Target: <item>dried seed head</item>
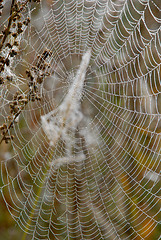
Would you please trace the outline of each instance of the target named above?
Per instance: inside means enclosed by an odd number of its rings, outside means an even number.
[[[24,31],[20,28],[19,27],[17,33],[20,34]]]
[[[7,129],[7,126],[5,122],[3,125],[4,130],[5,129]]]
[[[9,115],[7,118],[8,120],[9,121],[13,119],[13,117]]]
[[[29,24],[30,20],[30,18],[27,18],[27,19],[23,21],[23,24],[27,26]]]
[[[6,130],[7,129],[7,125],[4,123],[1,127],[0,125],[0,130]]]
[[[4,71],[4,64],[0,64],[0,72]]]
[[[23,99],[23,95],[18,95],[17,98],[18,100]]]
[[[45,60],[49,55],[50,57],[52,55],[52,51],[51,51],[47,49],[45,50],[44,50],[43,54],[42,54]]]
[[[13,20],[14,23],[17,19],[17,17],[14,17]]]
[[[13,29],[14,28],[16,27],[16,23],[14,21],[12,24]]]
[[[6,62],[5,61],[4,57],[0,56],[0,62],[2,63]]]
[[[13,33],[12,35],[15,39],[16,38],[18,34],[17,33]]]
[[[17,40],[16,42],[15,40],[14,45],[14,46],[18,46],[19,45]]]
[[[17,105],[17,101],[14,100],[12,103],[13,105]]]
[[[3,84],[4,82],[4,80],[1,76],[0,78],[0,84]]]
[[[16,105],[12,103],[8,106],[12,109],[14,109],[14,105]]]
[[[22,23],[20,22],[18,22],[18,28],[22,28]]]
[[[26,74],[29,78],[31,75],[31,74],[30,70],[26,70]]]
[[[41,101],[41,97],[40,96],[36,96],[35,98],[37,101]]]
[[[10,53],[10,56],[13,57],[18,54],[17,53],[15,50],[14,51],[13,49]]]
[[[28,99],[22,99],[22,103],[25,104],[29,103],[28,102]]]
[[[10,60],[8,58],[5,60],[5,64],[8,66],[9,66]]]
[[[9,81],[13,81],[13,77],[12,76],[8,76],[5,78]]]
[[[1,131],[5,129],[4,128],[3,126],[0,126],[0,129]]]
[[[14,47],[9,43],[5,43],[7,44],[5,46],[9,48],[10,48]]]
[[[42,76],[38,76],[37,79],[37,83],[41,84],[43,81],[43,77]]]
[[[19,107],[17,106],[15,106],[14,109],[14,113],[17,113],[19,111]]]

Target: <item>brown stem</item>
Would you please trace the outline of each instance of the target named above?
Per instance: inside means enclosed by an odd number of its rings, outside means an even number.
[[[17,12],[13,12],[13,7],[15,3],[15,0],[12,0],[12,2],[10,10],[10,16],[8,21],[8,25],[6,29],[5,28],[5,32],[3,36],[2,40],[0,44],[0,52],[6,39],[9,34],[10,29],[13,18],[16,16]]]
[[[13,11],[13,6],[15,5],[15,1],[17,0],[12,0],[12,2],[10,10],[10,16],[8,21],[8,25],[5,30],[5,32],[3,36],[2,40],[0,44],[0,51],[1,51],[5,41],[9,34],[12,22],[15,16],[20,12],[21,12],[26,5],[29,0],[26,0],[26,1],[21,7],[18,11],[14,12]]]

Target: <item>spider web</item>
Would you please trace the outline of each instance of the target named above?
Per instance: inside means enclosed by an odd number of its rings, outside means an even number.
[[[12,64],[11,74],[15,77],[13,83],[9,86],[1,86],[1,121],[5,121],[8,115],[8,106],[16,90],[26,92],[27,80],[24,73],[26,69],[31,69],[37,60],[37,56],[42,54],[45,48],[53,51],[48,59],[50,75],[45,78],[42,84],[38,84],[38,92],[42,98],[40,102],[31,102],[23,109],[19,118],[8,133],[15,135],[15,139],[11,141],[11,146],[1,162],[2,196],[10,213],[20,227],[25,233],[23,239],[42,239],[138,239],[159,239],[161,234],[161,191],[160,168],[161,140],[160,136],[161,124],[161,25],[161,4],[159,0],[58,0],[43,0],[40,5],[28,4],[23,17],[30,16],[32,21],[19,40],[21,44],[19,52]],[[74,88],[76,80],[80,86]],[[80,73],[84,74],[81,81]],[[67,108],[67,101],[71,107]]]

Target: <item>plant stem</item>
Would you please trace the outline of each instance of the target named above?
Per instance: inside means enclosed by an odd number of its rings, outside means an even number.
[[[26,229],[28,230],[24,231],[23,237],[22,235],[22,240],[26,240],[27,238],[27,237],[29,230],[29,226],[31,225],[33,216],[34,216],[35,210],[39,199],[41,195],[43,189],[44,181],[43,181],[45,178],[48,171],[50,167],[50,164],[49,164],[45,167],[47,168],[45,169],[42,181],[38,189],[33,207],[28,218],[28,220],[26,224]],[[49,161],[48,161],[49,163],[51,159],[53,155],[54,150],[52,150],[49,157]]]

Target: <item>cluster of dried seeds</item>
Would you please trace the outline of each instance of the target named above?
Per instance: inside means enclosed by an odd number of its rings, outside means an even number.
[[[2,136],[3,136],[0,142],[1,143],[4,139],[5,143],[7,143],[14,138],[8,135],[8,131],[13,125],[16,119],[20,114],[28,102],[30,101],[34,102],[35,101],[39,101],[42,99],[41,98],[38,94],[38,90],[37,84],[41,84],[43,81],[45,77],[49,75],[49,71],[44,71],[47,69],[45,68],[50,68],[50,65],[45,60],[52,55],[51,51],[47,49],[45,49],[41,55],[37,56],[37,60],[34,68],[33,66],[31,70],[26,70],[26,74],[29,79],[28,84],[29,89],[27,93],[25,94],[21,94],[18,90],[15,94],[12,101],[9,106],[10,108],[10,114],[12,114],[8,116],[8,120],[10,120],[7,127],[7,124],[5,124],[6,128],[2,127],[1,125],[0,129],[2,129]]]
[[[2,140],[6,142],[4,143],[9,143],[9,141],[14,139],[14,136],[12,135],[8,136],[10,135],[7,135],[8,131],[8,128],[6,123],[5,123],[1,126],[0,127],[1,135],[3,136]]]
[[[12,81],[12,76],[6,76],[5,72],[5,68],[6,66],[9,67],[11,62],[11,58],[14,58],[18,53],[18,51],[19,43],[17,39],[20,34],[24,32],[23,31],[30,21],[29,17],[22,22],[21,17],[21,13],[20,9],[22,9],[22,8],[21,4],[20,7],[16,1],[14,0],[12,0],[10,15],[7,26],[4,26],[1,36],[2,39],[0,43],[0,74],[1,72],[0,80],[0,84],[6,83],[5,82],[5,80]],[[2,74],[3,72],[3,76]]]
[[[42,54],[37,56],[37,58],[35,66],[30,69],[32,70],[26,70],[26,74],[29,79],[29,84],[28,82],[29,88],[29,99],[30,101],[41,100],[41,98],[37,95],[37,91],[38,87],[37,84],[42,84],[44,80],[45,77],[50,75],[50,73],[46,70],[50,68],[50,65],[47,61],[46,63],[46,59],[52,55],[52,53],[50,50],[46,49],[45,49]]]
[[[28,2],[31,2],[31,0],[26,0],[26,2],[22,4],[16,2],[16,0],[12,0],[10,11],[10,16],[8,20],[8,25],[4,27],[3,31],[0,35],[1,42],[0,43],[0,74],[1,72],[0,81],[0,85],[4,84],[6,80],[9,82],[13,81],[13,77],[5,74],[5,66],[10,67],[11,58],[14,58],[18,53],[19,42],[18,39],[19,35],[23,33],[24,29],[27,27],[30,22],[30,18],[28,17],[22,21],[21,13],[25,8]],[[36,85],[38,81],[35,81],[31,74],[30,70],[26,70],[26,73],[30,80],[28,84],[29,88],[28,92],[22,95],[19,91],[14,95],[13,100],[9,105],[10,110],[10,114],[7,118],[7,120],[0,128],[1,133],[2,137],[0,141],[1,144],[4,140],[6,144],[11,140],[13,140],[14,136],[9,134],[9,131],[24,108],[29,101],[41,100],[37,93],[37,87]],[[3,0],[0,0],[0,15],[3,8]],[[49,53],[44,52],[42,58],[46,58]],[[39,0],[32,0],[38,3],[41,1]],[[37,79],[42,77],[37,75]],[[5,52],[7,53],[6,55],[2,54]],[[45,73],[43,77],[45,77]],[[39,61],[42,62],[43,60]]]
[[[14,115],[15,115],[20,111],[22,110],[22,106],[26,105],[28,102],[27,96],[26,95],[24,96],[18,92],[17,91],[15,95],[14,95],[12,103],[11,102],[9,106],[10,108],[10,113]]]
[[[0,127],[2,138],[0,142],[5,141],[6,144],[7,142],[8,144],[9,140],[13,140],[14,136],[12,134],[10,137],[9,133],[9,129],[13,127],[13,125],[17,118],[20,114],[25,106],[28,102],[28,97],[29,96],[25,95],[19,93],[21,92],[17,91],[14,96],[12,101],[9,106],[10,108],[10,114],[7,119],[8,119],[8,124],[5,123],[1,126]]]

